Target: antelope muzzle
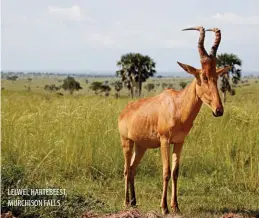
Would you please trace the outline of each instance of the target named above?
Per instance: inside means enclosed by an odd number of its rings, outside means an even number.
[[[221,107],[217,107],[215,111],[216,112],[213,112],[214,117],[219,117],[223,115],[224,113],[224,109],[222,105]]]

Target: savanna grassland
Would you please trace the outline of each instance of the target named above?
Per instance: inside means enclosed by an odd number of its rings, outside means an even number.
[[[78,217],[84,210],[93,210],[100,213],[116,212],[123,209],[124,191],[123,167],[124,163],[117,125],[117,119],[120,112],[131,99],[125,95],[117,99],[113,97],[96,96],[88,90],[87,85],[80,81],[83,86],[83,90],[73,95],[58,96],[54,93],[48,93],[43,90],[44,84],[51,84],[50,79],[32,79],[31,84],[31,92],[26,91],[24,87],[26,80],[19,80],[14,82],[3,80],[2,85],[4,89],[1,94],[2,148],[1,160],[2,164],[2,208],[11,209],[17,214],[22,213],[26,217]],[[203,106],[184,145],[181,160],[179,182],[179,204],[183,217],[220,217],[223,213],[232,212],[251,215],[259,214],[259,85],[252,79],[248,85],[236,88],[236,95],[227,98],[224,116],[219,118],[213,117],[210,109]],[[138,209],[143,212],[155,210],[160,211],[159,205],[162,193],[162,163],[159,149],[147,151],[137,171],[136,182],[136,189]],[[67,189],[67,197],[61,199],[62,207],[52,207],[8,208],[5,203],[9,197],[6,193],[6,188],[24,188],[27,187],[46,188],[53,187]],[[155,91],[143,95],[152,95],[161,92],[161,87]],[[157,78],[154,83],[162,83]],[[172,82],[178,83],[179,78]],[[168,201],[170,202],[170,187]]]

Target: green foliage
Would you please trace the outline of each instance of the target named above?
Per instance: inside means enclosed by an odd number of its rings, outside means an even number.
[[[217,56],[217,67],[220,67],[231,66],[231,71],[221,76],[220,83],[220,90],[224,93],[224,97],[223,101],[225,102],[226,101],[225,96],[226,98],[226,93],[227,91],[232,95],[233,92],[231,90],[230,77],[232,77],[232,80],[233,84],[237,84],[240,81],[241,77],[241,69],[237,68],[237,66],[241,67],[242,63],[242,61],[238,56],[234,54],[223,53],[218,55]]]
[[[45,85],[44,88],[45,91],[54,92],[60,90],[60,87],[59,87],[54,84],[50,84],[52,85]]]
[[[174,88],[174,84],[172,83],[162,83],[161,87],[162,85],[162,89],[169,88],[173,89]]]
[[[23,183],[24,175],[25,175],[24,168],[24,167],[18,165],[14,165],[8,164],[6,165],[2,165],[1,170],[1,183],[2,181],[1,190],[2,194],[5,192],[3,191],[9,189],[7,188],[16,187],[21,183]]]
[[[103,82],[95,81],[93,82],[92,82],[89,88],[89,89],[94,91],[96,95],[97,93],[98,95],[98,91],[101,89],[102,83]]]
[[[145,87],[148,91],[149,92],[153,90],[154,90],[155,86],[154,84],[150,83],[148,83]]]
[[[173,89],[174,88],[174,84],[171,83],[167,85],[169,89],[170,88]]]
[[[168,87],[168,84],[166,83],[162,83],[162,88],[164,89]]]
[[[10,210],[14,216],[18,216],[22,218],[51,217],[60,217],[69,218],[73,216],[79,216],[86,210],[99,209],[105,206],[105,204],[99,200],[95,198],[89,193],[83,195],[77,191],[70,192],[68,196],[48,196],[42,195],[29,196],[25,195],[17,196],[8,195],[8,189],[27,189],[36,189],[40,188],[38,185],[28,180],[28,177],[25,172],[25,167],[11,164],[7,162],[8,163],[4,163],[1,169],[1,177],[2,175],[1,184],[1,213],[6,213]],[[8,200],[45,200],[59,200],[61,204],[59,207],[30,207],[8,206]],[[50,188],[58,188],[56,187],[47,187]],[[50,217],[49,214],[53,214]]]
[[[71,95],[72,94],[74,93],[74,91],[77,91],[83,88],[81,87],[79,82],[77,81],[72,77],[68,76],[63,82],[62,86],[61,86],[65,91],[69,91]]]
[[[123,87],[123,83],[122,82],[117,80],[117,81],[114,82],[110,85],[113,85],[116,92],[115,95],[116,98],[120,97],[119,91],[120,92],[121,91]]]
[[[116,92],[120,92],[122,90],[123,86],[122,82],[120,81],[115,81],[114,84],[113,84],[116,91]]]
[[[181,81],[179,84],[182,89],[183,89],[187,86],[187,82]]]
[[[146,81],[148,78],[153,76],[156,72],[155,67],[155,63],[149,56],[145,56],[139,53],[129,53],[122,56],[121,55],[121,59],[117,62],[117,67],[118,65],[121,69],[116,72],[117,76],[120,76],[126,87],[131,90],[131,94],[133,98],[133,89],[136,83],[138,88],[139,93],[139,97],[141,95],[142,85],[142,83]]]
[[[105,96],[109,96],[109,93],[111,90],[110,86],[105,84],[102,84],[100,87],[100,92],[106,93],[105,94]]]
[[[102,84],[100,87],[100,91],[103,92],[109,92],[111,89],[109,85]]]
[[[18,188],[25,184],[24,180],[25,172],[24,167],[22,166],[17,165],[13,165],[9,163],[5,164],[3,164],[1,168],[1,213],[7,213],[5,212],[12,211],[16,216],[17,212],[19,214],[23,212],[22,208],[16,207],[9,207],[8,205],[8,200],[12,199],[11,198],[8,194],[7,190],[11,188]]]
[[[7,80],[11,80],[12,82],[17,80],[18,78],[18,76],[16,75],[12,76],[7,76],[6,78]]]
[[[94,91],[96,95],[99,93],[105,93],[105,96],[108,96],[110,91],[111,91],[111,89],[109,85],[103,84],[104,83],[97,81],[93,81],[95,82],[92,82],[89,88]]]
[[[242,60],[236,55],[231,53],[221,53],[223,54],[218,54],[217,57],[217,66],[220,67],[229,66],[227,65],[232,66],[236,65],[239,66],[243,65],[242,64]]]

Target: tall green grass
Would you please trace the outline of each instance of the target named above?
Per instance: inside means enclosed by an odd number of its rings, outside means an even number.
[[[77,96],[62,96],[10,91],[3,90],[2,95],[2,165],[11,164],[25,167],[26,178],[42,187],[55,185],[65,187],[69,190],[75,189],[84,193],[90,192],[107,204],[103,211],[112,211],[121,209],[124,189],[123,176],[123,158],[117,125],[117,119],[120,112],[131,99],[117,99],[101,97]],[[220,118],[214,118],[210,110],[204,105],[196,119],[192,130],[185,142],[181,160],[179,184],[179,196],[180,206],[187,215],[191,213],[213,213],[217,210],[223,212],[226,204],[230,211],[244,209],[256,211],[259,207],[259,145],[259,86],[238,88],[236,96],[229,98],[225,108],[225,115]],[[160,151],[157,149],[148,151],[138,169],[136,184],[139,203],[143,210],[159,209],[159,205],[162,186],[161,174],[162,169]]]

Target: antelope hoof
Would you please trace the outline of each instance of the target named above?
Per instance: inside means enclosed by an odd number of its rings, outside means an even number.
[[[136,199],[132,199],[131,202],[131,207],[136,207]]]
[[[129,208],[130,204],[129,206],[129,202],[125,201],[124,204],[125,209]]]
[[[172,205],[172,209],[173,213],[178,214],[180,213],[180,209],[179,209],[178,205],[174,205],[173,207]]]
[[[162,208],[162,215],[170,214],[169,213],[169,211],[167,207],[166,208]]]

